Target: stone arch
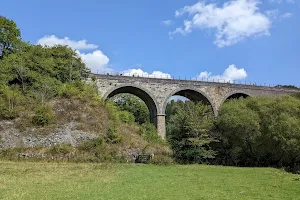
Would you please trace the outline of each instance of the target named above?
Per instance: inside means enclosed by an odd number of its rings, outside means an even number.
[[[214,114],[216,113],[215,111],[215,107],[212,100],[211,99],[207,94],[202,91],[192,88],[180,88],[178,89],[173,91],[168,95],[163,104],[162,111],[164,114],[166,109],[166,108],[169,98],[175,95],[178,95],[183,96],[195,102],[203,101],[204,104],[210,105]]]
[[[157,115],[158,109],[157,111],[158,105],[155,99],[150,92],[146,89],[140,86],[128,84],[124,85],[120,85],[111,89],[108,91],[103,95],[104,99],[107,99],[112,97],[118,94],[125,93],[133,94],[143,100],[147,106],[150,113],[150,121],[157,126]]]
[[[231,98],[231,97],[234,98],[244,97],[245,98],[253,96],[247,92],[243,91],[239,91],[241,90],[237,91],[233,91],[224,96],[224,98],[222,100],[220,104],[220,108],[219,109],[221,108],[225,101]]]

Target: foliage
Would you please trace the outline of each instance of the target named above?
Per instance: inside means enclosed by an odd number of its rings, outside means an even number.
[[[2,17],[0,19],[0,86],[0,120],[10,120],[15,119],[13,123],[18,130],[25,134],[30,132],[29,128],[35,125],[40,127],[34,127],[32,134],[37,133],[47,133],[70,122],[76,124],[76,128],[89,133],[101,135],[97,138],[90,141],[87,141],[77,147],[72,148],[67,144],[56,145],[45,151],[47,160],[48,153],[61,155],[57,159],[66,156],[72,156],[73,161],[85,161],[98,162],[112,160],[122,161],[131,159],[129,154],[123,152],[125,148],[142,149],[146,146],[150,146],[152,151],[161,152],[170,151],[165,144],[148,142],[139,136],[139,126],[133,122],[142,123],[150,121],[148,108],[140,99],[123,96],[129,104],[119,102],[120,107],[117,107],[114,102],[104,101],[98,94],[95,78],[92,77],[92,83],[88,85],[85,81],[87,77],[90,77],[90,71],[82,61],[80,57],[75,51],[68,47],[59,45],[51,47],[47,47],[39,45],[34,45],[21,41],[20,33],[14,22]],[[153,140],[154,136],[158,138],[155,128],[149,125],[143,127],[143,135],[150,135],[149,140]],[[30,152],[39,151],[38,153],[33,153],[33,157],[45,149],[42,146],[40,150],[34,148],[30,149],[19,149]],[[11,153],[12,157],[17,157],[18,153]],[[153,146],[157,147],[154,151]]]
[[[295,89],[299,89],[299,88],[293,85],[277,85],[274,87],[282,88]]]
[[[175,163],[173,159],[168,155],[153,155],[155,156],[151,159],[150,163],[152,164],[159,165],[168,165],[173,164]]]
[[[35,114],[32,119],[33,124],[43,126],[48,125],[53,122],[55,118],[55,114],[50,105],[38,105],[36,109],[35,110]]]
[[[133,114],[127,111],[119,111],[118,114],[119,114],[119,118],[123,123],[132,124],[135,122],[135,119]]]
[[[25,98],[16,86],[10,86],[10,87],[6,85],[0,84],[0,119],[13,119],[19,116],[21,111],[24,109]]]
[[[118,94],[113,97],[112,100],[118,108],[122,111],[127,111],[133,114],[135,119],[135,122],[139,124],[142,124],[150,121],[150,117],[149,119],[150,114],[148,109],[146,105],[141,99],[134,95],[128,94]]]
[[[178,108],[183,107],[183,104],[186,103],[180,100],[176,101],[172,100],[169,103],[168,101],[168,105],[167,103],[165,114],[166,114],[166,123],[167,125],[170,121],[171,117],[172,116],[175,114],[176,114]]]
[[[293,95],[293,96],[299,99],[300,99],[300,92]]]
[[[30,89],[40,85],[44,80],[46,78],[51,79],[55,79],[59,82],[63,83],[77,81],[84,77],[87,77],[89,70],[85,66],[75,51],[65,46],[43,47],[39,45],[27,45],[22,52],[20,51],[5,57],[1,62],[0,67],[6,69],[4,73],[9,79],[5,81],[9,84],[17,84],[21,87],[23,92]]]
[[[206,162],[210,159],[214,158],[216,152],[210,148],[210,143],[218,141],[212,137],[210,132],[213,126],[213,115],[210,107],[205,105],[201,103],[196,103],[188,101],[187,102],[178,104],[174,112],[175,114],[171,115],[167,128],[168,139],[174,151],[175,158],[180,162],[189,163],[201,163]]]
[[[71,145],[72,144],[66,143],[60,143],[62,144],[57,144],[50,147],[49,152],[52,156],[56,156],[61,154],[65,155],[72,152],[73,148]]]
[[[107,136],[106,138],[106,142],[112,143],[113,144],[120,143],[122,139],[118,133],[115,127],[113,126],[111,126],[108,130]]]
[[[20,31],[17,27],[16,23],[12,20],[10,20],[4,17],[5,16],[0,16],[0,60],[5,56],[9,55],[11,53],[15,52],[21,42],[21,35]]]
[[[103,150],[104,142],[104,138],[101,136],[98,137],[94,139],[88,140],[82,143],[78,146],[78,149],[82,151],[86,151],[90,152],[99,153]]]
[[[269,98],[265,97],[234,100],[225,103],[222,108],[219,116],[216,122],[216,131],[220,133],[219,138],[221,142],[218,148],[219,155],[217,159],[219,164],[225,164],[243,166],[265,166],[284,167],[291,171],[297,172],[300,168],[300,100],[293,97],[286,96],[278,98]]]
[[[158,135],[157,130],[154,124],[153,124],[149,122],[147,123],[145,123],[140,126],[140,134],[149,142],[162,142],[162,138]]]

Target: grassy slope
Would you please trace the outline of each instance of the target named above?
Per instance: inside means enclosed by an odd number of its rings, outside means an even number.
[[[211,166],[194,165],[184,166],[175,165],[169,166],[105,164],[84,164],[62,163],[48,163],[14,162],[0,161],[0,199],[112,199],[185,199],[265,199],[263,200],[272,199],[299,199],[300,195],[300,176],[286,173],[280,170],[268,168],[242,168]]]
[[[104,103],[85,99],[81,100],[75,97],[70,99],[62,98],[55,98],[49,103],[53,108],[55,115],[54,123],[41,127],[34,126],[31,122],[31,116],[35,114],[32,109],[29,109],[25,112],[23,112],[21,117],[13,121],[13,127],[20,129],[21,135],[25,136],[29,134],[35,135],[47,138],[50,133],[55,133],[56,128],[63,128],[72,122],[76,124],[73,130],[77,130],[97,136],[107,137],[108,130],[114,123],[116,130],[116,135],[120,138],[120,142],[116,143],[117,144],[108,142],[103,145],[102,151],[103,157],[109,157],[104,160],[113,160],[113,159],[125,161],[131,161],[132,155],[137,154],[138,150],[140,151],[144,150],[146,153],[158,155],[165,154],[171,154],[171,150],[167,144],[162,142],[148,142],[140,133],[140,127],[136,124],[130,124],[124,123],[116,117],[118,113],[116,110],[110,112],[108,107],[104,105]],[[76,149],[72,149],[72,151],[64,157],[71,156],[77,160],[85,161],[89,158],[95,158],[94,153],[89,151],[83,152],[79,151]],[[37,148],[23,148],[19,151],[25,153],[49,154],[49,148],[35,147]],[[11,157],[15,158],[18,154],[12,150]],[[0,134],[0,148],[1,146],[1,132]],[[59,157],[64,155],[53,155]],[[0,131],[4,128],[0,126]],[[63,136],[64,133],[58,133]],[[115,115],[115,117],[109,116],[111,115]]]

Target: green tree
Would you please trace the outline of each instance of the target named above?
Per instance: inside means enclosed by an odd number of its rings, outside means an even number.
[[[70,82],[70,83],[79,81],[83,78],[87,77],[89,73],[89,69],[87,69],[82,61],[76,53],[76,52],[69,48],[64,46],[47,47],[43,47],[39,45],[27,45],[24,49],[24,51],[19,51],[13,54],[6,56],[0,63],[0,69],[2,69],[1,76],[3,78],[2,83],[11,85],[15,84],[19,85],[25,95],[27,90],[36,90],[42,87],[45,94],[45,84],[52,83],[47,86],[52,86],[56,87],[57,84]]]
[[[12,119],[18,116],[19,116],[20,112],[25,108],[23,106],[26,100],[24,96],[22,94],[17,87],[13,86],[10,87],[6,85],[0,84],[0,119]]]
[[[20,31],[17,27],[16,23],[12,20],[10,20],[2,16],[0,16],[0,60],[5,56],[6,56],[13,52],[17,49],[21,42],[21,35]]]
[[[177,111],[178,108],[182,106],[183,106],[184,102],[180,100],[176,101],[172,100],[169,103],[168,101],[168,105],[167,103],[165,114],[166,114],[166,124],[168,124],[172,115],[174,115]]]
[[[211,130],[213,126],[213,114],[210,107],[203,104],[201,102],[197,103],[186,101],[188,102],[181,103],[177,106],[176,111],[170,118],[168,126],[168,139],[174,151],[174,154],[177,160],[181,162],[194,163],[201,163],[206,162],[210,159],[214,158],[216,152],[211,149],[210,143],[218,141],[211,136]]]
[[[142,123],[150,122],[150,114],[148,108],[144,102],[141,99],[134,95],[128,94],[117,94],[119,95],[115,95],[112,99],[112,101],[114,101],[116,106],[122,111],[127,111],[133,114],[135,119],[135,122],[139,124],[144,124]]]
[[[216,126],[217,130],[220,134],[218,139],[222,142],[216,145],[222,145],[222,149],[218,149],[219,155],[220,161],[219,159],[220,164],[235,165],[241,165],[248,166],[255,165],[255,147],[258,137],[261,135],[260,130],[260,120],[259,116],[256,112],[252,110],[242,103],[243,99],[239,100],[235,99],[227,102],[223,105],[222,109],[216,121]]]
[[[276,98],[262,97],[234,100],[227,102],[223,105],[220,113],[216,122],[216,132],[218,132],[221,143],[215,147],[218,152],[217,160],[218,164],[223,164],[243,166],[265,166],[284,167],[291,171],[295,172],[300,171],[300,100],[294,97],[285,96]]]

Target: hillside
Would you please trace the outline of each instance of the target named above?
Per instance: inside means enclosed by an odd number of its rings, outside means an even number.
[[[124,113],[119,111],[112,104],[99,101],[86,100],[77,98],[56,98],[51,100],[48,104],[53,110],[54,118],[51,124],[43,126],[38,126],[32,123],[35,112],[30,109],[23,111],[21,116],[13,120],[0,120],[0,132],[2,153],[0,155],[11,158],[24,157],[43,158],[68,159],[80,161],[103,161],[110,160],[129,162],[134,161],[135,157],[140,153],[146,153],[158,155],[169,155],[171,152],[165,142],[156,137],[150,139],[142,135],[142,127],[132,122],[123,122],[119,115]]]

